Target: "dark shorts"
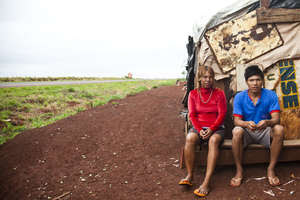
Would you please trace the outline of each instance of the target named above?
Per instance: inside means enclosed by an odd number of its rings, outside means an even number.
[[[199,143],[202,144],[207,144],[208,142],[210,137],[207,139],[206,140],[202,139],[202,138],[197,130],[193,127],[189,130],[189,133],[192,132],[196,133],[198,135],[199,139]],[[224,137],[225,131],[224,127],[219,127],[219,129],[212,133],[214,134],[218,134],[220,135],[222,139],[221,140],[220,145],[222,145],[224,141]],[[203,127],[204,130],[208,128],[209,127]]]

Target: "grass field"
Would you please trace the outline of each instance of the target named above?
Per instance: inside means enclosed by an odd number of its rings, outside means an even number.
[[[16,135],[25,130],[44,126],[89,108],[105,104],[111,100],[121,99],[129,95],[135,94],[150,89],[165,85],[171,85],[175,84],[176,80],[139,80],[141,81],[127,82],[101,83],[95,84],[71,85],[47,86],[20,87],[16,88],[0,88],[0,144],[2,144]]]

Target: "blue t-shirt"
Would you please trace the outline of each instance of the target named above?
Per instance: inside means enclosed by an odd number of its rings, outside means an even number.
[[[243,91],[237,94],[234,99],[233,111],[233,115],[236,116],[240,117],[245,121],[253,121],[257,124],[259,121],[267,119],[271,119],[271,113],[274,112],[278,112],[280,111],[280,107],[278,102],[278,98],[275,92],[272,91],[267,89],[262,88],[261,92],[261,96],[258,100],[255,106],[253,102],[248,94],[248,90]]]

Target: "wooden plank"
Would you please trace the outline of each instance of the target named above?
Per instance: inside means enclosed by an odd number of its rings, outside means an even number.
[[[286,148],[300,147],[300,139],[297,139],[293,140],[284,140],[283,146]]]
[[[269,0],[260,0],[260,7],[269,8]]]
[[[259,8],[256,10],[257,14],[257,23],[259,24],[278,23],[295,22],[299,22],[300,20],[300,9],[293,9],[275,8],[268,9],[264,8]]]
[[[185,168],[184,152],[184,146],[182,149],[181,147],[180,154],[180,159],[179,166],[181,169]]]
[[[243,164],[247,164],[268,163],[270,156],[270,151],[262,145],[256,144],[250,144],[244,151],[243,160]],[[283,147],[278,160],[279,162],[300,161],[300,139],[294,139],[290,140],[283,140]],[[232,152],[232,139],[225,139],[223,144],[222,144],[220,153],[217,165],[234,165],[234,160]],[[207,161],[208,145],[197,145],[196,150],[196,155],[195,166],[205,166]],[[185,167],[184,154],[184,148],[181,148],[180,155],[180,167],[181,169]],[[189,126],[189,120],[187,119],[185,126],[185,136],[187,135],[187,131]]]
[[[283,147],[286,148],[290,148],[299,147],[300,149],[300,139],[294,139],[292,140],[284,140],[283,143]],[[223,144],[222,147],[222,148],[227,149],[231,149],[232,147],[232,140],[230,139],[225,139]],[[252,144],[247,148],[254,149],[264,149],[263,145],[256,144]]]
[[[253,164],[264,163],[268,163],[270,158],[270,153],[269,149],[261,148],[248,148],[244,150],[243,159],[243,164]],[[299,161],[300,159],[300,146],[295,146],[297,147],[289,148],[284,147],[282,150],[278,159],[278,162],[282,162]],[[221,149],[218,161],[217,160],[217,165],[221,166],[224,165],[235,165],[233,156],[232,151],[231,149]],[[205,166],[207,161],[207,149],[203,149],[201,150],[196,152],[196,156],[195,165],[198,166]]]
[[[243,159],[243,164],[251,164],[264,163],[268,163],[270,158],[270,153],[269,149],[266,149],[263,145],[255,144],[251,144],[244,150]],[[284,140],[283,147],[278,160],[279,162],[300,161],[300,139],[294,140]],[[232,141],[229,139],[225,139],[221,149],[217,165],[234,165],[234,160],[231,147],[232,147]],[[208,152],[207,145],[205,145],[200,148],[198,146],[196,149],[196,155],[195,166],[205,166],[207,161],[207,154]],[[185,167],[184,160],[183,149],[182,147],[180,158],[180,167],[183,168]]]

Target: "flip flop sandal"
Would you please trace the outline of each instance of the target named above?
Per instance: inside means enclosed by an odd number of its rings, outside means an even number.
[[[231,179],[230,186],[235,187],[239,187],[240,186],[242,182],[242,178],[236,178],[234,177]]]
[[[204,197],[208,195],[209,191],[210,190],[204,190],[201,188],[197,188],[199,189],[194,190],[194,194],[199,197]]]
[[[182,180],[177,184],[181,185],[192,186],[193,185],[189,180],[185,179]]]
[[[268,181],[271,186],[276,186],[280,185],[280,181],[278,177],[276,176],[274,177],[268,177]]]

